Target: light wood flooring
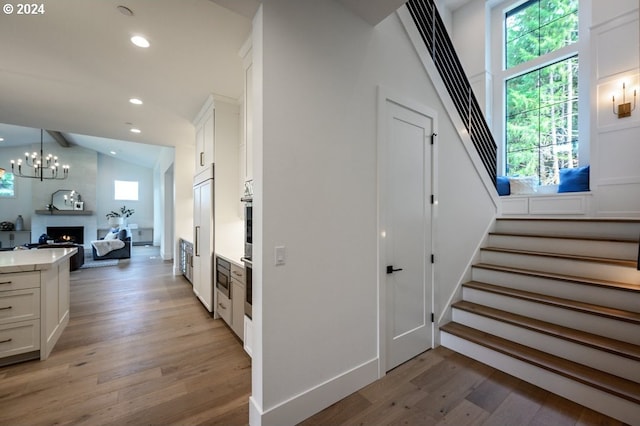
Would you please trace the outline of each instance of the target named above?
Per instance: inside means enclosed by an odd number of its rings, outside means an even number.
[[[187,280],[172,275],[172,264],[159,259],[156,248],[133,247],[133,258],[116,266],[75,271],[71,275],[71,317],[69,325],[49,358],[0,368],[0,425],[50,425],[73,424],[96,425],[248,425],[248,398],[250,394],[250,360],[229,328],[220,320],[213,320],[195,298]],[[616,425],[620,423],[444,348],[439,348],[427,352],[395,369],[382,379],[344,399],[305,421],[303,425],[570,425]]]

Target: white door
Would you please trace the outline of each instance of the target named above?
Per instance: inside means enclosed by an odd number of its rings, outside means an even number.
[[[383,151],[385,168],[383,194],[384,239],[383,270],[386,286],[386,372],[431,347],[433,335],[431,319],[432,292],[431,237],[431,136],[433,132],[433,118],[386,100],[387,137]]]

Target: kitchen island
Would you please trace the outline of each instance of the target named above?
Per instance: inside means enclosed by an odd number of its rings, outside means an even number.
[[[46,360],[69,321],[70,281],[69,260],[78,250],[74,247],[43,250],[17,250],[0,252],[0,366],[33,359]]]

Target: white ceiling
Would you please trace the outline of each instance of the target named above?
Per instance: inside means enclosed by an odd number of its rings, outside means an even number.
[[[40,128],[59,131],[72,143],[107,154],[114,149],[124,159],[149,167],[159,152],[158,146],[175,146],[194,143],[194,131],[191,122],[210,93],[233,102],[241,98],[243,87],[242,63],[238,53],[250,33],[252,17],[260,4],[259,0],[43,0],[44,14],[32,16],[0,13],[0,124],[1,146],[38,142]],[[339,0],[373,25],[402,5],[405,0]],[[140,33],[150,40],[151,46],[147,49],[138,48],[129,41],[130,37]],[[133,17],[118,12],[117,5],[124,5],[133,11]],[[127,100],[136,96],[145,102],[142,106],[131,105]],[[141,134],[130,133],[131,126],[141,129]],[[455,5],[464,0],[444,0]],[[2,168],[8,159],[0,159]]]
[[[243,85],[242,61],[237,52],[250,34],[250,19],[208,0],[44,0],[45,13],[38,16],[0,15],[0,120],[12,127],[0,126],[1,147],[20,142],[16,126],[61,131],[72,143],[108,153],[112,149],[122,149],[120,140],[168,147],[193,143],[194,136],[191,122],[210,93],[235,102],[241,97]],[[151,48],[141,49],[130,43],[129,38],[135,34],[143,34],[151,41]],[[257,7],[256,0],[237,0],[238,12],[249,13]],[[121,3],[134,11],[134,16],[125,16],[116,9]],[[25,130],[21,143],[34,143],[33,131]],[[127,100],[132,97],[140,97],[145,103],[141,106],[131,105]],[[142,133],[135,135],[128,130],[133,126],[140,128]]]

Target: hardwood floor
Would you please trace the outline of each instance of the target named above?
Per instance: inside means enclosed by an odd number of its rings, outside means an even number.
[[[391,371],[383,378],[331,406],[303,422],[301,426],[324,425],[444,425],[465,426],[469,425],[516,426],[623,425],[618,421],[600,414],[443,347],[426,352]]]
[[[65,424],[100,425],[248,425],[248,398],[250,394],[250,360],[229,328],[219,320],[213,320],[195,298],[189,283],[181,277],[172,277],[172,264],[159,259],[156,249],[133,247],[133,258],[116,266],[81,270],[71,273],[71,320],[49,359],[0,368],[0,425],[42,425]],[[620,423],[444,348],[439,348],[427,352],[393,370],[382,379],[353,394],[305,421],[303,425],[598,425],[616,425]]]
[[[183,277],[174,277],[171,273],[172,265],[143,247],[133,247],[133,258],[116,266],[78,270],[71,273],[71,303],[70,322],[47,361],[34,361],[0,368],[0,425],[103,424],[123,425],[128,424],[203,424],[242,425],[248,423],[248,399],[250,392],[250,360],[233,334],[220,320],[213,320],[195,298],[190,285]]]

